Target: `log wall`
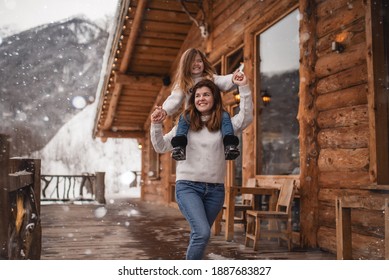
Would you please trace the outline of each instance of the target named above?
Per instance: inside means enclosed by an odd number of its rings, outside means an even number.
[[[369,90],[369,70],[367,62],[367,37],[369,33],[366,27],[366,17],[369,17],[369,1],[356,0],[352,1],[340,0],[317,1],[316,6],[317,19],[316,32],[317,36],[315,74],[317,78],[316,92],[317,96],[315,104],[318,111],[317,122],[319,129],[317,140],[319,148],[318,164],[319,174],[318,178],[319,190],[319,225],[317,237],[319,247],[336,253],[335,208],[335,197],[340,196],[348,196],[356,194],[369,197],[373,204],[383,204],[385,195],[362,189],[375,183],[370,173],[372,161],[370,137],[376,132],[371,130],[371,115],[368,98]],[[353,258],[362,259],[383,259],[384,220],[382,211],[363,209],[354,209],[352,213],[352,236]],[[339,41],[345,48],[342,53],[332,52],[331,47],[332,41]]]

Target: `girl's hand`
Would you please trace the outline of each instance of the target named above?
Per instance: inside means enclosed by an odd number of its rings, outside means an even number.
[[[240,71],[236,71],[233,75],[233,78],[232,79],[234,84],[239,85],[237,86],[242,86],[247,84],[247,79],[244,73]]]
[[[155,124],[162,123],[165,119],[167,115],[166,111],[160,106],[156,106],[155,110],[151,115],[151,122]]]

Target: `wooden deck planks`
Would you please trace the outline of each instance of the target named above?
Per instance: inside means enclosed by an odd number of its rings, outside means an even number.
[[[184,259],[189,236],[189,229],[188,224],[177,209],[142,202],[138,199],[129,199],[125,200],[117,200],[113,203],[109,203],[105,206],[89,204],[79,205],[42,205],[41,212],[42,234],[42,254],[41,259],[46,260],[97,260],[101,259],[114,260],[149,260],[168,259],[175,260]],[[254,252],[251,248],[244,248],[244,233],[241,227],[237,225],[235,240],[231,242],[226,242],[223,235],[217,236],[212,236],[205,259],[288,259],[305,260],[336,259],[335,255],[316,250],[311,251],[299,250],[289,253],[286,247],[279,247],[277,242],[264,241],[258,251]]]

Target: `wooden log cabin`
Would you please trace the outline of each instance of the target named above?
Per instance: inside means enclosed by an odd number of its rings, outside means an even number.
[[[352,239],[352,258],[357,259],[385,259],[385,225],[383,209],[389,186],[389,140],[388,109],[389,86],[388,82],[389,22],[388,1],[356,0],[250,0],[244,1],[222,0],[187,1],[165,0],[121,0],[118,9],[116,27],[110,43],[110,51],[100,92],[99,103],[93,134],[103,141],[109,137],[137,138],[142,147],[142,199],[174,207],[175,163],[168,154],[157,155],[151,146],[149,137],[150,115],[156,105],[161,105],[171,91],[171,82],[182,52],[191,47],[200,48],[205,52],[219,74],[232,73],[242,62],[253,91],[254,111],[254,122],[240,135],[242,156],[227,166],[226,187],[244,185],[248,178],[256,178],[259,184],[278,184],[281,180],[296,179],[298,184],[300,223],[298,229],[299,244],[304,247],[316,247],[335,253],[337,249],[335,200],[340,197],[364,197],[372,207],[353,208],[351,217]],[[224,104],[232,115],[239,109],[239,93],[233,90],[224,94]],[[174,117],[164,121],[164,127],[168,132],[174,123]]]

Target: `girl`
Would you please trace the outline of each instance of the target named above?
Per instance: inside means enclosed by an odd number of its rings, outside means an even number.
[[[220,130],[223,109],[222,100],[219,88],[208,78],[197,83],[193,88],[193,93],[190,97],[184,115],[188,115],[190,119],[190,128],[187,136],[188,140],[187,160],[177,162],[176,171],[176,200],[180,210],[190,225],[191,230],[189,246],[187,250],[186,259],[202,259],[210,237],[211,229],[213,223],[222,208],[224,200],[224,183],[226,163],[222,146],[223,140]],[[241,131],[253,121],[253,107],[250,88],[247,84],[247,80],[243,73],[233,79],[239,87],[241,97],[240,106],[240,112],[231,119],[232,125],[235,132]],[[161,153],[167,152],[173,149],[171,141],[177,130],[177,125],[167,134],[163,136],[162,122],[164,118],[159,117],[160,112],[157,108],[151,116],[151,141],[156,152]]]
[[[219,89],[223,91],[231,89],[234,85],[232,80],[236,73],[224,76],[220,76],[216,74],[212,66],[203,53],[199,49],[191,48],[184,52],[181,57],[178,70],[176,74],[175,81],[171,95],[165,101],[160,109],[157,119],[163,118],[167,115],[171,116],[179,110],[184,102],[187,103],[191,95],[191,90],[196,83],[204,79],[209,79],[215,82]],[[234,134],[229,114],[224,111],[221,119],[222,121],[221,130],[223,137],[223,142],[225,149],[225,159],[230,160],[236,159],[240,154],[238,147],[239,140]],[[179,120],[176,136],[172,138],[173,151],[171,156],[176,160],[186,160],[187,133],[189,128],[190,119],[186,115],[182,115]]]

